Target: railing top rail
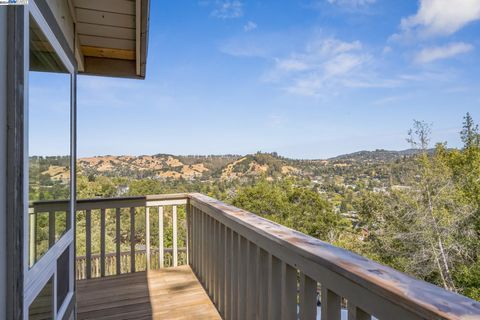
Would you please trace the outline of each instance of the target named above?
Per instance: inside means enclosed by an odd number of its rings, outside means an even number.
[[[268,243],[273,247],[280,246],[295,262],[295,257],[305,259],[334,272],[356,283],[374,293],[422,317],[437,319],[477,319],[480,315],[480,303],[458,294],[450,292],[434,285],[425,282],[346,250],[337,247],[253,214],[204,195],[192,192],[189,196],[191,205],[200,207],[202,211],[228,222],[231,228],[247,237],[246,234],[255,235],[256,239],[249,239],[250,241],[263,240],[263,243]]]
[[[77,199],[76,204],[76,209],[79,210],[93,209],[112,208],[141,207],[139,206],[161,205],[163,201],[166,205],[173,204],[180,204],[182,200],[188,200],[188,194],[184,193],[178,193],[176,194],[150,195],[144,196],[133,196],[123,197],[101,198]],[[68,206],[70,202],[69,200],[48,200],[46,201],[36,201],[30,203],[30,207],[34,207],[34,212],[39,212],[51,210],[56,211],[65,210]]]

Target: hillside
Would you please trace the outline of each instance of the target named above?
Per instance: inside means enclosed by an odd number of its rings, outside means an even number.
[[[328,159],[310,160],[289,159],[280,156],[276,153],[259,153],[242,156],[238,155],[217,155],[201,156],[197,155],[179,156],[164,154],[133,156],[114,156],[110,155],[82,158],[78,159],[77,164],[79,173],[86,176],[122,177],[136,179],[148,178],[162,180],[193,180],[206,181],[217,180],[222,181],[245,180],[260,177],[271,179],[287,176],[297,176],[319,181],[340,176],[345,180],[357,180],[367,176],[374,180],[383,180],[386,176],[384,169],[385,165],[403,159],[407,159],[418,152],[414,150],[395,151],[379,150],[373,151],[361,151]],[[69,168],[60,164],[57,158],[51,164],[48,158],[43,158],[41,175],[47,175],[54,180],[60,181],[68,178]]]

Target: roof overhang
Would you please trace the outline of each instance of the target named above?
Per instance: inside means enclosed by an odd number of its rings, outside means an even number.
[[[78,65],[78,72],[81,74],[145,79],[148,45],[149,13],[150,0],[68,0],[75,25],[75,55]]]

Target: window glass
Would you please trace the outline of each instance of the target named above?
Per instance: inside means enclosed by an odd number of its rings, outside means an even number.
[[[53,319],[53,278],[51,278],[44,287],[29,307],[29,320],[49,320]]]
[[[70,218],[69,201],[71,197],[70,182],[70,101],[71,93],[70,74],[53,48],[33,18],[30,18],[30,57],[29,80],[29,113],[28,118],[29,180],[30,220],[30,267],[70,228],[69,222]]]
[[[62,254],[57,261],[57,312],[61,308],[67,296],[70,289],[69,287],[70,283],[69,279],[70,261],[69,256],[70,258],[70,247],[68,247]]]

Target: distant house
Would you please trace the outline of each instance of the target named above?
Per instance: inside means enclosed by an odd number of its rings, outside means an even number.
[[[119,185],[117,188],[117,195],[120,196],[127,194],[129,191],[129,186],[127,185]]]

